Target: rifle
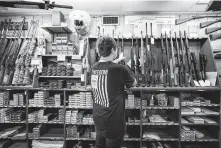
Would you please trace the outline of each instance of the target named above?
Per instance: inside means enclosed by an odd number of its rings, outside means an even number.
[[[171,72],[171,78],[172,84],[174,81],[174,84],[171,85],[174,86],[172,85],[177,86],[178,84],[176,75],[178,74],[174,72],[176,72],[175,69],[175,60],[174,56],[175,58],[173,43],[172,38],[172,34],[170,30],[170,38],[171,52],[171,60],[170,64]]]
[[[191,87],[195,86],[193,80],[192,75],[191,64],[190,53],[188,40],[186,35],[186,31],[184,31],[185,40],[185,44],[186,54],[188,67],[189,73],[189,78],[190,86],[193,86]]]
[[[17,57],[18,51],[19,53],[20,45],[22,42],[21,37],[20,39],[22,31],[25,21],[25,18],[24,18],[21,25],[20,26],[17,36],[14,40],[13,46],[12,46],[9,54],[7,60],[6,58],[5,69],[6,67],[3,81],[4,84],[8,85],[12,83],[13,76],[14,72],[14,64]]]
[[[211,21],[200,23],[200,28],[203,28],[211,25],[216,23],[221,22],[221,19],[218,19],[214,21]],[[219,15],[219,17],[220,17],[220,16]]]
[[[183,79],[182,85],[184,82],[185,87],[188,87],[188,81],[186,73],[187,73],[186,68],[185,57],[183,41],[182,36],[181,30],[179,33],[180,34],[180,38],[181,50],[180,48],[181,53],[182,65],[182,72],[183,76],[181,77],[183,78],[182,81]]]
[[[141,67],[142,81],[142,85],[144,88],[145,84],[145,74],[144,76],[145,72],[144,59],[144,48],[143,35],[141,30],[141,55],[140,53],[141,57],[140,59],[141,61]]]
[[[98,25],[98,35],[96,43],[97,48],[95,50],[95,61],[98,62],[99,60],[98,47],[98,43],[100,39],[100,27]]]
[[[152,32],[152,23],[150,23],[151,30],[150,41],[151,42],[150,47],[151,61],[151,72],[150,76],[152,76],[151,80],[152,82],[152,86],[155,87],[156,85],[156,76],[155,78],[156,74],[156,68],[155,61],[155,57],[153,51],[154,53],[152,46],[153,43],[154,45],[154,38]]]
[[[8,30],[9,27],[11,23],[11,19],[10,18],[8,24],[6,19],[3,25],[3,29],[2,33],[3,39],[1,37],[1,41],[0,46],[1,44],[0,49],[0,57],[1,59],[3,55],[6,50],[5,50],[9,39],[6,38]]]
[[[168,73],[167,58],[165,49],[163,40],[163,36],[161,32],[161,57],[162,55],[161,59],[162,71],[162,75],[161,73],[163,81],[163,86],[166,87],[167,85],[167,83],[168,79],[167,81],[168,75],[167,77]]]
[[[132,39],[131,52],[131,70],[133,75],[135,72],[135,65],[134,57],[134,53],[133,49],[134,51],[133,42],[133,36],[132,34]]]
[[[122,44],[120,53],[122,53],[124,57],[124,40],[123,35],[122,34]],[[125,65],[125,61],[123,59],[122,61],[121,59],[120,64]]]
[[[11,46],[13,45],[13,41],[12,39],[8,39],[6,38],[9,26],[11,24],[11,20],[10,18],[7,26],[7,28],[6,26],[4,33],[3,32],[4,39],[3,37],[2,45],[0,50],[2,54],[1,55],[0,70],[0,85],[1,85],[3,80],[5,68],[5,61],[9,52],[10,52]],[[5,24],[7,24],[7,20],[5,20]]]
[[[221,30],[221,27],[213,27],[211,28],[206,28],[206,34],[209,34],[219,30]]]
[[[176,49],[175,47],[176,51],[177,64],[176,68],[177,67],[175,71],[178,71],[177,75],[178,73],[178,77],[176,78],[178,78],[177,82],[178,80],[179,86],[182,86],[182,74],[183,76],[182,71],[183,73],[181,66],[181,60],[180,49],[179,44],[177,38],[176,31],[175,33],[175,37]]]
[[[210,34],[209,36],[212,41],[219,39],[221,39],[221,33],[212,33],[214,34]]]
[[[116,59],[120,58],[119,57],[119,50],[120,52],[119,47],[119,36],[118,34],[117,43],[117,47],[116,51],[117,49],[117,54]]]
[[[135,47],[136,45],[136,53],[135,51],[136,55],[136,72],[135,70],[136,74],[136,78],[138,83],[137,82],[137,86],[140,86],[141,81],[140,83],[140,77],[139,76],[141,72],[140,68],[140,64],[139,57],[140,59],[139,55],[139,51],[138,38],[136,38]]]
[[[151,84],[151,76],[152,72],[150,67],[151,65],[150,64],[151,60],[149,59],[151,59],[150,54],[150,48],[149,41],[147,33],[147,22],[146,25],[146,35],[145,39],[146,45],[146,53],[145,68],[146,82],[146,84],[148,88]]]
[[[202,78],[205,82],[206,78],[207,80],[206,75],[206,69],[205,71],[207,60],[207,56],[205,54],[201,53],[199,53],[200,68]]]
[[[184,18],[175,20],[175,24],[178,25],[179,25],[192,20],[204,18],[211,17],[220,17],[218,16],[193,16],[189,18]]]
[[[166,63],[168,71],[167,72],[167,86],[173,87],[171,86],[173,86],[173,82],[171,82],[175,80],[173,79],[172,81],[172,76],[171,69],[170,64],[171,66],[170,62],[171,63],[169,50],[169,46],[166,32],[165,31],[165,35],[166,49],[166,62],[168,63]]]
[[[5,22],[1,21],[0,30],[0,38],[1,36],[0,40],[2,40],[2,34],[4,33],[2,33],[4,29],[4,23]]]
[[[194,52],[191,52],[192,62],[194,69],[197,82],[198,81],[202,80],[202,76],[198,68],[197,63],[196,56]]]

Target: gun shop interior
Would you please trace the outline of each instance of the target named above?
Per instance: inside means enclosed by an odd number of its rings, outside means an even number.
[[[166,148],[221,148],[221,13],[221,0],[50,0],[0,0],[0,148],[106,148]],[[110,136],[119,134],[119,130],[123,131],[122,138]],[[99,129],[103,128],[106,134],[102,135]],[[121,129],[121,120],[125,128]]]

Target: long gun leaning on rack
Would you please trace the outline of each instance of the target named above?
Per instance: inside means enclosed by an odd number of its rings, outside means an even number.
[[[201,53],[199,53],[200,68],[202,79],[205,81],[207,79],[206,74],[206,70],[207,56],[205,54]]]
[[[147,32],[147,22],[146,25],[146,34],[145,38],[146,46],[146,59],[144,64],[145,68],[146,85],[148,88],[151,84],[151,72],[152,74],[151,69],[150,65],[151,67],[150,63],[151,59],[150,54],[150,47],[149,40]]]
[[[141,58],[141,68],[142,82],[142,87],[146,86],[145,85],[145,72],[146,68],[145,70],[146,67],[144,65],[144,48],[143,35],[141,30],[141,55],[140,53],[141,57],[140,60]]]
[[[176,32],[175,33],[175,41],[176,49],[175,47],[176,51],[176,59],[177,63],[176,61],[177,64],[175,70],[175,71],[179,71],[177,73],[177,81],[179,84],[177,85],[182,86],[182,83],[183,79],[182,81],[183,77],[182,79],[183,74],[181,62],[180,59],[181,61],[180,50],[179,43],[178,42]]]
[[[3,55],[6,50],[6,48],[8,44],[9,39],[6,38],[9,27],[11,23],[11,19],[10,18],[8,23],[6,19],[2,27],[2,30],[3,28],[1,35],[0,50],[0,57],[2,60]]]
[[[132,75],[136,74],[135,73],[135,66],[134,53],[134,48],[133,41],[133,37],[132,35],[132,39],[131,52],[131,67]]]
[[[98,43],[100,39],[100,27],[98,25],[98,35],[96,43],[95,56],[95,62],[98,62],[99,60],[98,47]]]
[[[13,39],[8,39],[6,38],[9,26],[11,23],[11,19],[9,19],[9,20],[6,30],[5,28],[6,32],[5,30],[3,37],[4,35],[4,37],[1,48],[0,50],[4,52],[2,52],[3,54],[1,55],[0,70],[0,84],[1,86],[3,81],[5,69],[5,62],[7,57],[10,52],[11,47],[13,44]],[[14,32],[16,30],[16,26],[15,28]],[[7,23],[7,21],[4,22]]]
[[[155,87],[156,85],[156,72],[155,57],[153,47],[152,45],[154,44],[154,38],[152,32],[152,23],[150,23],[151,30],[150,41],[150,48],[151,62],[151,67],[150,65],[151,69],[151,73],[152,72],[150,75],[152,76],[151,81],[152,86]]]
[[[200,23],[200,28],[203,28],[211,25],[216,23],[221,22],[221,19],[218,19],[214,21],[211,21]],[[220,16],[219,15],[219,17],[220,17]]]
[[[166,49],[166,55],[167,59],[166,57],[167,61],[166,59],[167,65],[166,63],[168,71],[167,72],[167,86],[170,86],[170,88],[173,84],[173,82],[171,82],[175,80],[173,79],[172,81],[172,76],[171,71],[172,73],[171,68],[170,64],[171,66],[170,62],[171,63],[169,48],[169,45],[167,35],[165,31],[165,35]]]
[[[172,80],[171,78],[172,83],[172,87],[173,85],[176,86],[178,85],[177,78],[177,71],[175,70],[176,66],[175,59],[174,47],[173,46],[172,34],[170,31],[170,38],[171,52],[171,60],[170,64],[171,70],[171,76]]]
[[[12,75],[9,75],[11,71],[14,71],[14,64],[17,57],[18,51],[19,53],[20,45],[22,41],[20,37],[21,37],[22,29],[24,25],[25,21],[25,18],[24,18],[21,25],[18,27],[20,27],[18,32],[17,35],[17,36],[14,40],[14,42],[12,46],[9,54],[6,60],[5,65],[5,69],[6,67],[3,80],[3,84],[7,85],[11,84],[13,76],[13,73],[10,74]]]
[[[184,45],[182,37],[182,35],[181,31],[179,32],[180,36],[180,43],[181,47],[180,45],[181,56],[182,66],[181,65],[182,69],[182,75],[183,73],[182,78],[183,78],[182,81],[183,79],[182,84],[181,86],[183,86],[184,83],[185,87],[188,87],[189,84],[188,83],[187,73],[185,59],[185,54]]]
[[[212,33],[214,34],[210,34],[209,36],[212,41],[216,40],[221,39],[221,33]]]
[[[122,54],[124,57],[124,38],[122,34],[122,36],[121,49],[119,54]],[[125,61],[123,60],[122,59],[119,63],[123,65],[125,65]]]
[[[136,68],[135,73],[138,84],[137,82],[137,86],[140,86],[140,82],[141,84],[140,79],[140,74],[141,72],[140,67],[140,63],[139,59],[140,59],[139,55],[139,51],[138,38],[136,38],[135,47],[136,52],[135,50],[136,58],[136,64],[135,68],[136,66],[135,70]]]
[[[196,56],[194,52],[189,53],[191,54],[191,61],[193,65],[194,69],[194,71],[196,78],[197,82],[200,82],[202,80],[202,76],[198,68]]]
[[[166,87],[167,85],[167,80],[168,82],[167,78],[170,77],[167,75],[169,75],[168,71],[167,58],[164,44],[163,39],[163,35],[161,32],[161,60],[162,70],[161,75],[163,82],[163,86]]]
[[[190,52],[189,45],[186,33],[184,30],[185,42],[186,56],[188,66],[189,76],[189,81],[187,81],[191,83],[190,84],[191,87],[195,86],[193,80],[193,76],[192,71],[191,67],[192,69],[191,65]]]

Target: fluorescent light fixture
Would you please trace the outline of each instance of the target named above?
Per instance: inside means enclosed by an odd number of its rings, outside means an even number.
[[[198,0],[198,2],[196,3],[201,4],[208,4],[210,0]]]

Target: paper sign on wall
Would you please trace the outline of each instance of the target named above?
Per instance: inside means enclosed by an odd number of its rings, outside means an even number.
[[[57,57],[57,61],[65,61],[65,57],[67,56],[64,55],[58,55]]]

